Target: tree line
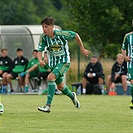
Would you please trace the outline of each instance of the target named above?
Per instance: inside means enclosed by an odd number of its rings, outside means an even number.
[[[69,0],[15,0],[0,0],[0,24],[3,25],[21,25],[21,24],[25,25],[40,24],[41,19],[46,16],[50,16],[56,19],[55,23],[63,28],[61,29],[66,29],[73,30],[79,33],[82,39],[85,43],[85,46],[101,57],[109,57],[114,58],[119,51],[120,53],[121,45],[125,33],[129,32],[133,29],[131,24],[133,17],[132,18],[133,10],[133,1],[129,0],[92,0],[73,0],[75,1]],[[75,49],[74,44],[75,43],[71,43],[72,49]]]

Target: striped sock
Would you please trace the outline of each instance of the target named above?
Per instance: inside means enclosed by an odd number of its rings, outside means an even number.
[[[131,91],[132,100],[133,102],[133,84],[131,84],[130,93]]]
[[[62,91],[63,94],[66,95],[73,100],[74,98],[73,94],[72,93],[66,85],[65,85],[64,89]]]
[[[56,85],[54,81],[48,81],[48,87],[47,100],[46,105],[51,106],[52,101],[55,91]]]

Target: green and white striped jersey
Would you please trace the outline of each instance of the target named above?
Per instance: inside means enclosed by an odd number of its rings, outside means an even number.
[[[131,56],[131,61],[127,63],[127,67],[129,68],[133,68],[133,32],[131,32],[127,33],[124,37],[123,43],[122,44],[122,48],[123,50],[127,50],[128,56]]]
[[[53,67],[54,66],[57,64],[64,63],[70,63],[70,56],[68,44],[68,40],[74,39],[76,35],[76,33],[72,31],[56,30],[54,30],[54,38],[51,38],[43,33],[40,37],[39,43],[38,46],[38,51],[41,52],[45,50],[46,48],[49,53],[49,66]]]

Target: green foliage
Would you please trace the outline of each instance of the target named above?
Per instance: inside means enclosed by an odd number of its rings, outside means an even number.
[[[35,24],[35,22],[38,22],[39,18],[36,14],[36,9],[33,3],[31,2],[33,1],[21,0],[11,0],[7,2],[6,1],[2,1],[0,2],[1,14],[1,19],[0,23],[6,25],[12,25],[25,24],[29,25],[27,24]]]
[[[80,33],[83,40],[89,42],[91,47],[95,46],[95,49],[102,52],[99,52],[100,56],[105,56],[106,52],[105,51],[106,47],[108,47],[108,44],[113,44],[111,43],[117,44],[121,44],[122,42],[123,37],[125,33],[131,30],[131,23],[133,11],[132,9],[133,7],[133,1],[128,0],[117,0],[119,1],[111,0],[83,0],[85,1],[77,0],[73,1],[69,0],[64,0],[63,2],[65,9],[65,10],[69,15],[69,19],[66,19],[67,23],[66,27],[70,27],[72,28],[79,33]],[[70,23],[72,22],[69,20],[73,20],[74,22]]]
[[[81,0],[73,0],[75,1],[69,0],[11,0],[9,1],[5,0],[1,0],[0,3],[0,10],[1,8],[0,17],[0,24],[3,25],[19,25],[24,24],[22,25],[40,24],[40,22],[44,17],[48,16],[52,17],[56,19],[55,24],[59,25],[63,29],[67,30],[72,30],[76,32],[80,35],[82,39],[85,43],[88,49],[92,51],[92,53],[100,56],[101,57],[107,57],[110,55],[107,55],[111,49],[113,51],[114,47],[112,47],[115,45],[121,45],[123,38],[125,33],[131,31],[131,21],[133,18],[132,16],[133,12],[133,1],[129,0]],[[71,42],[72,51],[76,51],[71,53],[73,57],[77,51],[77,49],[75,49],[75,44]],[[113,56],[109,56],[112,57],[116,55],[117,54],[112,52]],[[109,45],[110,45],[114,44],[111,48]],[[118,50],[117,52],[115,48],[116,53],[120,51]]]
[[[117,56],[118,52],[121,52],[121,45],[119,44],[108,44],[105,51],[106,56],[110,58],[116,59],[116,54]]]

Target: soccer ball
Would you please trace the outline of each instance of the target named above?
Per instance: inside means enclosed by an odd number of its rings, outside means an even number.
[[[0,115],[4,113],[4,108],[3,104],[0,103]]]

